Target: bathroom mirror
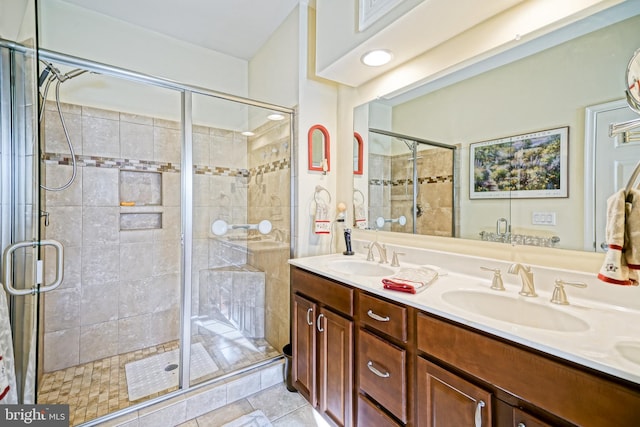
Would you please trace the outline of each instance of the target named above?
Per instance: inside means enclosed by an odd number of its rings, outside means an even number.
[[[634,69],[628,60],[637,49],[637,30],[640,26],[640,9],[636,7],[617,8],[616,14],[606,11],[569,25],[555,32],[418,86],[377,99],[357,107],[354,113],[354,126],[364,138],[364,176],[354,179],[354,189],[364,192],[368,207],[378,202],[369,192],[368,184],[380,178],[371,166],[371,135],[366,129],[375,128],[458,146],[459,157],[455,160],[459,173],[455,191],[454,212],[458,214],[455,238],[482,240],[496,232],[497,219],[506,218],[511,233],[535,238],[527,241],[550,242],[557,248],[583,250],[588,247],[586,229],[594,225],[585,223],[585,202],[591,195],[585,195],[585,180],[594,180],[598,174],[597,164],[593,175],[585,176],[586,108],[624,98],[627,88],[620,76],[627,68]],[[568,155],[568,198],[471,200],[469,193],[469,144],[565,126],[569,128]],[[374,221],[378,214],[370,215],[367,209],[369,223]],[[608,138],[602,143],[613,143]],[[428,178],[419,175],[418,180]],[[413,209],[424,208],[416,205]]]
[[[311,171],[317,171],[326,172],[330,170],[330,139],[328,131],[324,126],[317,124],[308,129],[308,169]]]
[[[353,171],[354,175],[363,175],[363,145],[364,143],[362,137],[358,132],[354,132],[353,151]]]

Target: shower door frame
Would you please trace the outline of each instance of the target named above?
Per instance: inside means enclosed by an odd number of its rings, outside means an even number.
[[[95,420],[104,421],[151,405],[186,392],[249,370],[272,361],[271,358],[207,382],[191,386],[189,382],[190,375],[191,339],[192,258],[193,240],[193,141],[192,129],[193,94],[199,94],[288,114],[291,116],[289,133],[292,147],[290,157],[295,158],[294,140],[295,118],[295,110],[289,108],[236,96],[149,75],[64,54],[43,49],[38,49],[39,58],[73,67],[78,67],[104,75],[181,92],[181,242],[181,299],[180,303],[181,319],[179,342],[181,367],[179,373],[178,390],[106,415]],[[291,214],[290,218],[291,230],[295,229],[294,205],[290,203]],[[296,173],[290,173],[291,194],[293,198],[295,190],[294,178]],[[293,239],[290,239],[289,255],[293,254]]]

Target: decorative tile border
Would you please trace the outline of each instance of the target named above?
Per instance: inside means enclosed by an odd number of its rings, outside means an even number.
[[[78,167],[88,167],[117,168],[123,170],[127,170],[146,171],[168,173],[180,173],[180,165],[175,164],[168,162],[163,162],[129,159],[120,159],[104,157],[76,155],[76,160]],[[214,167],[199,165],[194,165],[194,173],[201,175],[240,177],[248,178],[255,175],[285,170],[290,168],[290,159],[280,159],[273,162],[268,163],[249,170],[245,169],[214,166]],[[66,165],[68,166],[72,164],[71,157],[67,155],[52,153],[44,153],[43,160],[48,164]]]
[[[411,179],[390,180],[370,179],[368,184],[371,186],[402,186],[406,183],[413,185],[413,180]],[[444,176],[436,176],[418,177],[418,184],[423,184],[446,183],[453,183],[453,175],[448,175]]]

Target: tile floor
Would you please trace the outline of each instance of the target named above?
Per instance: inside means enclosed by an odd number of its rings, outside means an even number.
[[[40,382],[37,398],[37,402],[42,404],[65,403],[70,405],[70,425],[74,426],[162,395],[178,389],[174,387],[133,401],[129,400],[125,371],[125,365],[130,362],[140,360],[160,353],[177,349],[179,345],[178,340],[121,355],[115,356],[44,374]],[[279,353],[263,339],[248,339],[236,330],[227,330],[214,332],[200,329],[200,334],[193,337],[192,342],[201,342],[220,369],[206,377],[198,378],[198,383],[232,372],[270,358],[276,357]]]
[[[207,413],[178,426],[181,427],[219,427],[244,415],[260,409],[270,421],[274,427],[330,427],[327,423],[317,414],[306,400],[296,392],[289,392],[284,384],[278,384],[215,410]]]

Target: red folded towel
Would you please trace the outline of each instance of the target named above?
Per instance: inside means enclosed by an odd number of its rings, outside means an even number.
[[[409,283],[414,283],[420,287],[424,286],[424,283],[420,282],[413,282],[406,280],[401,281],[397,280],[393,280],[386,278],[382,278],[383,287],[386,289],[404,292],[415,294],[416,292],[416,287]]]

